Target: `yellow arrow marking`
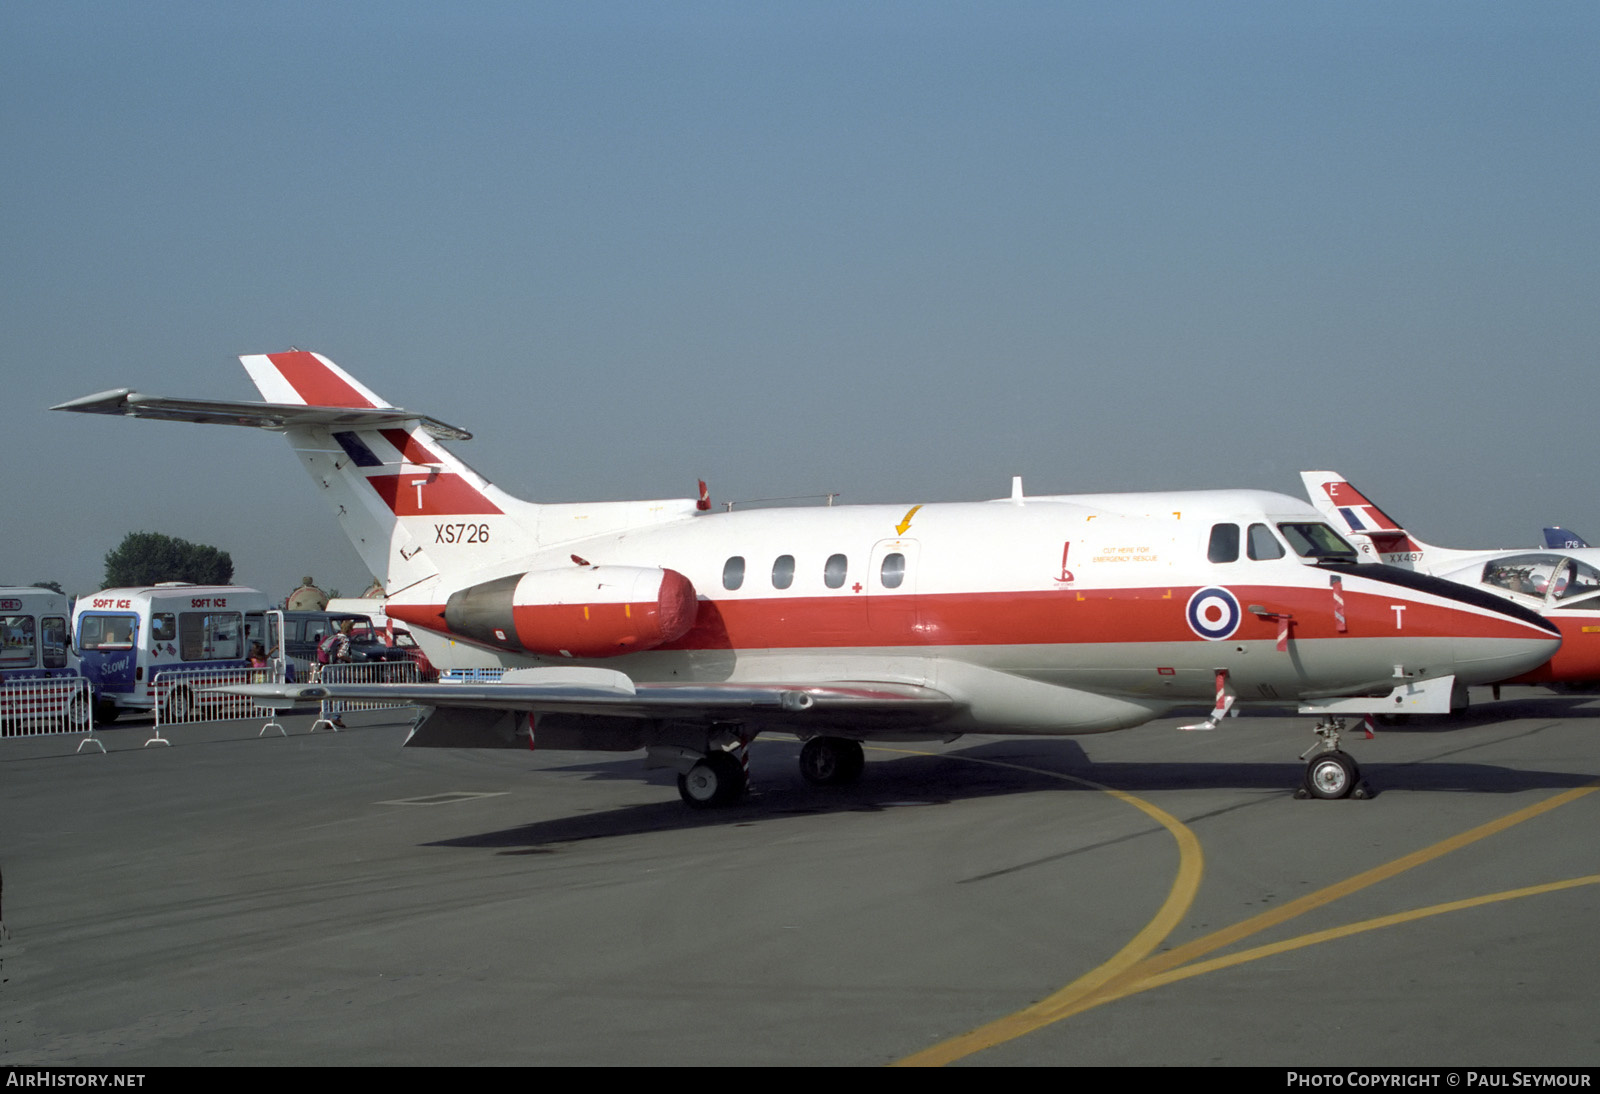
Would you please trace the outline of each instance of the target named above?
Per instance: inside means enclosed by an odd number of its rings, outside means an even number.
[[[902,535],[909,529],[914,515],[923,506],[919,504],[911,508],[905,515],[901,522],[895,526],[898,533]]]

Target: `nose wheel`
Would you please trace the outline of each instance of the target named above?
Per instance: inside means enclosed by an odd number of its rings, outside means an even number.
[[[1297,798],[1308,799],[1336,800],[1349,797],[1360,800],[1370,797],[1370,791],[1362,778],[1358,764],[1353,757],[1338,748],[1340,734],[1343,727],[1341,719],[1331,718],[1314,728],[1320,742],[1301,756],[1307,763],[1302,787],[1296,793]]]

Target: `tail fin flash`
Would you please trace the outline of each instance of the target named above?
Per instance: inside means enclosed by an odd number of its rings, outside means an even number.
[[[240,360],[265,400],[271,403],[331,407],[393,409],[390,405],[323,355],[306,351],[292,350],[284,353],[240,356]]]
[[[285,431],[298,457],[327,498],[348,537],[390,595],[443,572],[481,570],[502,562],[536,535],[539,507],[505,494],[448,451],[419,415],[370,429],[291,425]],[[278,404],[391,411],[398,410],[320,353],[294,351],[239,358],[264,398]]]
[[[380,576],[387,595],[448,571],[466,572],[495,567],[537,541],[540,506],[507,496],[447,450],[441,441],[471,439],[468,432],[392,405],[321,355],[298,350],[284,353],[244,356],[239,358],[266,402],[205,400],[144,395],[125,388],[73,400],[52,409],[204,423],[250,426],[283,432],[372,574]]]
[[[1581,536],[1569,530],[1556,526],[1543,528],[1544,544],[1546,548],[1554,550],[1567,550],[1581,548],[1586,548],[1590,546]]]
[[[1408,534],[1402,526],[1337,473],[1326,471],[1310,471],[1300,473],[1310,501],[1338,530],[1363,548],[1363,554],[1376,553],[1384,562],[1399,563],[1419,561],[1407,556],[1418,555],[1428,548]]]
[[[261,428],[283,432],[366,564],[390,595],[438,576],[447,587],[472,580],[473,575],[506,573],[541,547],[695,516],[696,499],[539,505],[507,495],[451,453],[442,441],[471,439],[468,432],[392,405],[319,353],[293,350],[281,353],[242,356],[240,360],[266,401],[250,402],[149,396],[123,388],[77,399],[52,409]]]

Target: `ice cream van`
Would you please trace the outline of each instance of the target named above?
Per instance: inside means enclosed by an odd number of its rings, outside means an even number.
[[[69,642],[69,600],[64,594],[37,587],[0,587],[0,682],[79,675],[79,662]]]
[[[97,721],[108,722],[124,711],[152,711],[156,701],[156,679],[161,673],[247,667],[251,645],[258,642],[269,652],[277,645],[276,635],[268,635],[268,602],[265,594],[248,587],[165,583],[149,587],[105,589],[79,598],[75,606],[72,631],[82,671],[94,684]]]

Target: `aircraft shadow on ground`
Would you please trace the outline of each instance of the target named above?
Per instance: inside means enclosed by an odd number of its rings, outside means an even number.
[[[1302,763],[1091,762],[1078,742],[1058,739],[1007,740],[936,754],[871,760],[861,782],[851,787],[811,787],[802,781],[791,764],[799,746],[768,750],[753,766],[751,795],[736,805],[706,810],[690,809],[676,798],[556,819],[432,843],[427,846],[494,849],[504,854],[546,853],[551,845],[663,831],[750,825],[829,814],[940,806],[992,797],[1042,792],[1095,791],[1094,787],[1056,777],[1054,772],[1136,794],[1177,790],[1234,790],[1276,792],[1289,799],[1303,781]],[[1442,759],[1409,763],[1363,762],[1362,773],[1376,796],[1389,792],[1513,793],[1531,790],[1562,790],[1590,784],[1597,775],[1531,770]],[[566,766],[564,772],[586,771],[591,778],[639,780],[642,772],[635,760]],[[672,772],[643,771],[645,781],[667,788],[675,782]],[[1307,801],[1306,808],[1362,807],[1362,803]]]

